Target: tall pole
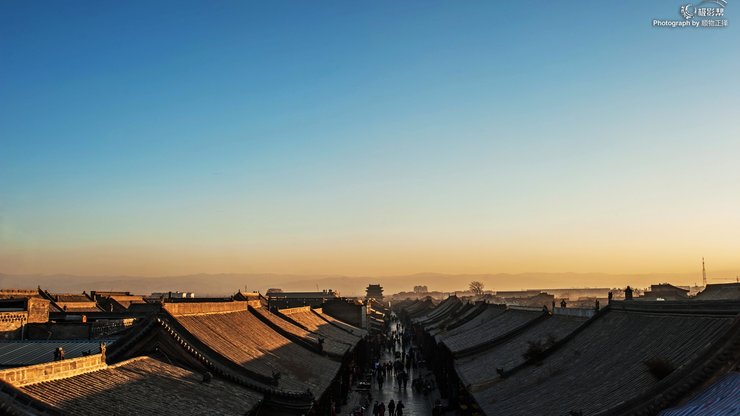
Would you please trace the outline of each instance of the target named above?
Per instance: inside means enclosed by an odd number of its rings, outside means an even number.
[[[705,264],[704,257],[702,259],[702,266],[703,282],[703,286],[706,287],[707,285],[707,280]]]

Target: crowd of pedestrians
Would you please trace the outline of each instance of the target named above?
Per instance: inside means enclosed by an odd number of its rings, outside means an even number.
[[[383,391],[384,384],[393,378],[399,391],[407,391],[411,370],[417,368],[421,354],[412,344],[412,333],[406,330],[402,324],[392,315],[389,324],[389,329],[385,333],[376,335],[371,344],[373,359],[372,363],[373,379],[379,391]],[[403,416],[405,405],[402,400],[391,399],[388,403],[375,401],[372,407],[372,416]],[[386,355],[391,355],[391,360],[381,360]]]

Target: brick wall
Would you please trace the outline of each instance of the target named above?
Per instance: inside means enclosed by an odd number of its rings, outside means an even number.
[[[24,311],[15,311],[13,312],[0,312],[0,339],[21,339],[22,333],[22,329],[28,318],[28,313]]]
[[[48,300],[39,298],[29,298],[27,307],[28,311],[28,323],[44,323],[48,322],[49,318],[49,307],[50,303]]]
[[[19,387],[30,384],[70,377],[81,374],[106,368],[105,360],[102,354],[97,354],[90,356],[63,360],[35,365],[4,370],[0,370],[0,379]]]

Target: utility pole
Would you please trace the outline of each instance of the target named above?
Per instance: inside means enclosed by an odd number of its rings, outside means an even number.
[[[707,283],[707,278],[706,274],[705,261],[703,256],[702,258],[702,269],[703,281],[703,285],[706,289]]]

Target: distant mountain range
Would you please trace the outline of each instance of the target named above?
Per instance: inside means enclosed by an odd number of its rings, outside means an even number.
[[[467,289],[469,282],[476,280],[483,281],[487,290],[509,290],[580,287],[622,287],[629,285],[642,288],[655,283],[667,282],[679,285],[701,284],[701,273],[651,274],[562,273],[468,274],[420,273],[407,275],[387,276],[298,275],[282,274],[196,274],[192,275],[147,277],[135,276],[84,276],[63,274],[45,275],[0,274],[0,288],[34,288],[38,286],[51,291],[79,293],[92,290],[123,290],[141,294],[148,294],[152,292],[181,291],[195,292],[199,296],[214,296],[234,294],[238,289],[265,293],[268,288],[280,288],[287,291],[309,291],[333,289],[348,297],[363,294],[368,283],[380,283],[388,294],[412,290],[415,285],[425,285],[431,290],[450,292]],[[708,283],[736,281],[734,271],[712,273]]]

